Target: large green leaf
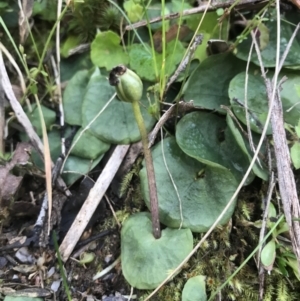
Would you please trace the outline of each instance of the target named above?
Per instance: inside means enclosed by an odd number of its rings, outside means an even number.
[[[82,121],[81,120],[81,109],[85,92],[90,76],[88,70],[83,70],[75,73],[75,74],[68,83],[63,95],[63,105],[65,117],[66,122],[71,125],[81,125]]]
[[[87,174],[99,163],[103,156],[104,155],[101,155],[97,158],[94,160],[90,160],[70,155],[67,159],[67,160],[65,164],[62,176],[68,186],[72,185],[73,183],[83,176]]]
[[[261,54],[263,63],[265,67],[276,67],[277,37],[277,25],[278,21],[276,15],[276,9],[274,9],[270,15],[268,20],[264,23],[269,31],[269,41],[265,48],[261,50]],[[298,70],[300,67],[300,37],[299,33],[298,33],[288,53],[287,57],[284,62],[284,66],[296,67]],[[285,22],[280,22],[280,52],[279,56],[282,57],[283,53],[286,49],[289,41],[292,35],[295,27],[290,20]],[[238,45],[236,54],[238,58],[243,60],[248,61],[249,57],[249,52],[252,42],[252,38],[250,34],[243,42]],[[252,53],[251,60],[254,63],[259,66],[260,65],[255,49]],[[297,15],[296,11],[292,11],[285,14],[285,18],[288,20],[296,14]],[[299,16],[295,18],[299,21]],[[259,32],[257,35],[258,36],[262,35]]]
[[[128,64],[128,55],[124,51],[121,45],[121,38],[114,32],[108,31],[98,33],[91,45],[91,59],[94,64],[99,67],[104,67],[108,70],[110,70],[117,65],[122,64]]]
[[[203,163],[208,165],[228,169],[235,176],[238,181],[242,179],[249,165],[249,160],[246,152],[239,147],[231,131],[227,125],[225,119],[211,113],[201,112],[194,112],[184,116],[179,122],[176,129],[176,139],[179,146],[185,153]],[[248,179],[248,183],[253,180],[253,173]]]
[[[207,300],[205,280],[205,276],[201,275],[197,276],[196,276],[189,279],[184,286],[182,293],[182,301],[205,301]]]
[[[184,88],[184,97],[186,101],[193,100],[195,106],[199,106],[207,109],[220,111],[220,105],[229,105],[228,90],[229,82],[233,77],[244,69],[245,64],[241,61],[237,59],[230,53],[223,53],[225,54],[214,55],[209,57],[203,61],[193,73],[187,82]]]
[[[153,161],[157,185],[157,191],[159,203],[159,213],[160,221],[167,226],[173,228],[178,228],[182,225],[185,228],[189,228],[194,232],[206,232],[215,221],[226,205],[232,196],[237,186],[237,182],[231,172],[224,168],[210,166],[206,166],[198,161],[186,155],[179,147],[176,143],[175,139],[170,137],[157,144],[153,150]],[[144,198],[149,209],[150,206],[146,168],[144,167],[140,172],[141,185]],[[220,221],[220,224],[224,224],[230,219],[235,207],[235,203],[233,203]],[[179,199],[174,186],[169,175],[171,174],[177,189],[180,199]],[[163,153],[169,170],[169,173],[164,162]],[[162,144],[163,142],[164,151],[162,151]]]
[[[26,112],[28,117],[32,124],[37,134],[40,136],[42,135],[42,131],[41,118],[40,113],[36,104],[32,104],[32,111],[30,112]],[[50,129],[53,124],[55,124],[56,118],[56,112],[42,105],[41,106],[41,110],[43,115],[43,119],[45,123],[46,129]]]
[[[129,49],[130,64],[130,68],[134,70],[141,78],[152,82],[157,80],[155,72],[155,67],[151,49],[148,44],[146,48],[140,44],[133,44]],[[184,54],[185,49],[181,43],[182,42],[173,40],[166,45],[166,60],[163,64],[163,54],[155,53],[156,64],[159,77],[163,65],[164,65],[166,73],[165,75],[172,75],[176,68],[176,65],[180,63]]]
[[[90,57],[89,53],[80,53],[82,54],[77,54],[61,60],[60,68],[61,74],[61,82],[67,81],[71,79],[75,74],[77,71],[82,70],[87,70],[93,67],[93,65],[90,59]]]
[[[261,133],[268,113],[268,101],[264,82],[260,74],[248,73],[247,107],[249,112],[249,118],[251,129],[257,133]],[[284,70],[279,77],[286,76],[287,78],[282,84],[280,93],[282,105],[283,107],[284,121],[293,125],[298,124],[300,113],[300,108],[299,103],[300,99],[297,93],[297,84],[300,80],[300,76],[296,72]],[[230,83],[229,90],[229,96],[233,110],[239,120],[246,124],[245,105],[245,72],[242,72],[234,77]],[[271,127],[269,124],[267,134],[272,134]],[[274,72],[270,71],[267,75],[271,78]],[[236,102],[236,98],[241,105]]]
[[[63,177],[67,185],[71,185],[72,184],[81,177],[85,175],[93,168],[99,163],[103,156],[104,150],[102,145],[102,152],[97,154],[99,155],[93,159],[87,159],[79,157],[72,155],[68,157],[64,167],[63,173]],[[56,162],[56,161],[61,154],[61,140],[60,133],[58,130],[54,130],[48,133],[49,144],[51,156],[52,161]],[[33,161],[39,168],[44,169],[44,164],[39,155],[35,151],[32,154]],[[85,152],[83,155],[87,155],[91,156],[94,146],[91,146],[89,141],[89,147],[87,147]],[[67,127],[66,133],[66,137],[69,135],[70,131]],[[88,149],[92,148],[92,150]]]
[[[237,143],[241,149],[247,156],[250,162],[252,161],[253,155],[252,157],[253,152],[250,147],[248,138],[246,139],[241,133],[239,128],[233,121],[230,115],[228,114],[227,113],[226,121],[228,126],[232,133]],[[255,175],[266,181],[268,180],[268,172],[267,167],[262,160],[262,157],[266,157],[264,155],[262,156],[259,155],[258,159],[253,166],[253,171]],[[259,135],[255,133],[252,133],[252,137],[253,143],[257,146],[260,139]],[[260,150],[260,154],[262,154],[264,149],[264,144]]]
[[[268,102],[267,98],[266,89],[262,78],[260,74],[248,73],[247,106],[249,113],[249,120],[251,129],[257,133],[261,133],[265,123],[268,112]],[[230,83],[228,92],[233,110],[238,119],[246,125],[246,117],[245,106],[242,106],[238,103],[245,105],[245,89],[246,73],[242,72],[233,78]],[[271,134],[272,132],[270,124],[269,123],[267,134]]]
[[[122,271],[124,276],[131,286],[141,289],[155,289],[184,259],[192,250],[193,246],[193,237],[190,229],[182,229],[180,230],[167,228],[162,231],[161,238],[155,239],[152,233],[152,224],[150,214],[145,212],[141,212],[130,217],[124,222],[121,233],[121,251]]]
[[[92,135],[89,131],[84,131],[82,135],[82,127],[76,134],[73,140],[73,144],[76,140],[77,142],[72,149],[71,154],[82,158],[89,159],[95,159],[106,152],[109,149],[110,145],[102,141],[96,137]],[[78,137],[80,139],[77,141]]]
[[[120,101],[116,98],[115,98],[98,118],[94,121],[90,127],[91,133],[105,142],[117,144],[128,144],[140,140],[140,134],[133,112],[131,104]],[[95,76],[90,79],[84,99],[82,110],[83,127],[87,126],[90,122],[106,104],[115,92],[114,87],[110,86],[107,79],[103,76]],[[141,100],[141,109],[147,130],[150,130],[154,123],[154,120],[147,111],[147,108],[149,104],[146,94],[146,87],[144,87],[143,96]]]

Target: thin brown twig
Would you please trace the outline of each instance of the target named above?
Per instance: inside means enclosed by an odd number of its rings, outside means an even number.
[[[251,0],[247,0],[235,1],[229,0],[231,1],[227,1],[223,2],[219,1],[208,6],[208,5],[209,4],[205,3],[194,8],[184,10],[182,13],[172,13],[168,15],[157,17],[150,20],[149,21],[145,20],[140,21],[133,24],[127,25],[125,28],[126,32],[140,27],[146,26],[148,24],[156,23],[162,21],[162,19],[167,20],[176,19],[180,17],[181,16],[186,16],[201,13],[205,11],[205,10],[210,11],[214,11],[220,8],[226,8],[232,6],[236,3],[236,8],[241,8],[245,6],[252,5],[257,3],[260,4],[266,3],[269,1],[261,0],[263,1]]]
[[[269,110],[267,122],[270,118],[273,132],[274,149],[278,175],[278,181],[284,214],[289,228],[289,232],[291,237],[293,250],[297,258],[298,264],[298,269],[300,272],[300,226],[298,221],[297,221],[300,215],[300,209],[295,180],[291,167],[291,162],[289,150],[286,142],[287,140],[284,126],[282,106],[277,80],[279,72],[278,68],[283,65],[283,60],[279,61],[279,54],[277,58],[275,73],[273,77],[272,82],[267,78],[258,44],[255,36],[253,32],[251,32],[252,38],[254,42],[257,55],[260,65],[262,76],[265,82],[269,104]],[[279,1],[276,1],[277,6],[278,42],[277,48],[280,49],[280,16]],[[293,34],[283,56],[285,58],[291,47],[295,35]],[[300,29],[297,25],[296,30]],[[296,221],[292,219],[296,217]]]
[[[119,228],[120,230],[121,226],[120,222],[119,222],[115,212],[113,208],[109,199],[106,194],[104,196],[109,206],[112,213]]]
[[[269,181],[269,185],[266,199],[263,210],[264,210],[264,214],[263,216],[261,230],[260,229],[259,243],[260,247],[257,253],[257,260],[259,272],[259,301],[263,301],[264,289],[264,282],[265,270],[262,265],[260,260],[262,248],[263,248],[264,244],[261,244],[264,238],[266,229],[268,216],[269,212],[269,207],[271,200],[272,195],[276,182],[274,178],[274,174],[272,171]]]

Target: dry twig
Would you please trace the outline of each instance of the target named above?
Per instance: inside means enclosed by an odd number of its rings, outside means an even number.
[[[251,31],[252,38],[254,42],[256,51],[260,64],[262,76],[265,82],[268,100],[269,102],[269,113],[271,121],[275,155],[277,168],[279,188],[285,217],[288,225],[292,243],[293,250],[297,258],[298,264],[298,269],[300,272],[300,223],[299,225],[300,210],[299,201],[294,177],[291,166],[291,161],[284,125],[282,106],[279,90],[281,83],[277,84],[278,75],[292,44],[300,25],[298,24],[288,44],[280,62],[278,56],[275,73],[272,81],[267,78],[258,44],[256,40],[255,34]],[[278,50],[280,46],[280,16],[279,1],[277,1],[278,47]]]

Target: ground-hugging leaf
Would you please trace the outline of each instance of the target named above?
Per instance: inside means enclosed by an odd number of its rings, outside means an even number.
[[[89,173],[101,160],[103,156],[103,154],[102,153],[99,157],[94,160],[91,160],[82,158],[75,156],[70,155],[67,159],[62,174],[62,176],[65,182],[68,186],[72,185],[75,181]]]
[[[268,43],[264,49],[261,49],[261,54],[264,67],[276,67],[277,43],[277,26],[276,9],[274,9],[268,20],[264,23],[269,31],[269,39]],[[300,37],[298,33],[293,43],[284,62],[284,67],[294,67],[298,69],[300,68]],[[279,57],[281,57],[286,49],[289,41],[293,33],[294,29],[294,25],[289,21],[285,22],[280,22],[280,50]],[[243,42],[238,45],[236,55],[239,58],[245,61],[249,60],[249,53],[252,42],[252,38],[250,34]],[[259,66],[260,64],[255,50],[254,49],[250,61]],[[286,13],[284,19],[289,20],[295,12],[291,11]],[[261,33],[257,33],[257,37],[259,37]],[[297,18],[299,19],[299,15]]]
[[[182,229],[180,230],[167,228],[162,231],[161,238],[155,239],[152,232],[152,224],[150,214],[146,212],[141,212],[131,216],[123,224],[121,232],[121,253],[122,271],[124,276],[130,285],[139,289],[155,289],[184,259],[192,250],[193,246],[193,237],[190,229]]]
[[[248,79],[247,102],[247,106],[249,114],[249,120],[251,129],[255,132],[260,134],[263,128],[267,117],[268,111],[268,102],[267,98],[266,89],[262,78],[260,74],[248,73]],[[245,88],[246,74],[247,73],[243,72],[238,74],[232,79],[230,83],[228,92],[230,99],[231,104],[233,111],[238,118],[243,124],[247,124],[246,118],[245,105]],[[272,132],[270,124],[268,127],[267,134],[271,134]]]
[[[108,31],[98,33],[91,45],[91,59],[94,65],[100,67],[104,67],[108,70],[110,70],[117,65],[121,64],[128,65],[128,55],[124,51],[121,45],[121,38],[114,32]]]
[[[247,106],[249,113],[249,118],[251,129],[257,133],[261,133],[268,113],[268,101],[266,93],[266,88],[263,80],[260,74],[255,74],[251,72],[248,75]],[[284,121],[290,124],[294,125],[298,124],[300,113],[299,98],[296,85],[300,82],[300,77],[298,73],[290,70],[285,70],[279,75],[279,79],[286,75],[287,79],[282,84],[280,93],[283,110]],[[242,73],[238,74],[231,80],[228,92],[233,110],[238,119],[246,125],[245,100],[245,85],[246,75],[243,71]],[[267,77],[272,78],[274,72],[270,70]],[[271,126],[269,124],[267,134],[272,134]],[[236,98],[241,105],[236,102]]]
[[[205,164],[216,167],[228,169],[236,178],[239,182],[243,177],[249,165],[249,160],[247,155],[240,147],[237,143],[231,131],[228,127],[225,119],[211,113],[203,112],[192,112],[192,113],[185,115],[179,122],[176,129],[176,140],[180,148],[188,155]],[[252,173],[248,178],[246,184],[249,184],[253,180],[254,176]]]
[[[140,140],[140,134],[133,112],[131,104],[123,102],[115,98],[95,121],[91,124],[89,131],[95,136],[108,143],[119,144],[128,144]],[[115,93],[115,88],[109,85],[108,81],[104,76],[98,75],[100,76],[95,76],[90,79],[84,99],[84,102],[82,108],[82,113],[83,127],[87,126],[90,122],[106,104],[108,101]],[[144,90],[141,102],[141,110],[147,130],[150,130],[156,120],[148,113],[147,108],[149,104],[146,94],[147,87],[144,84]]]
[[[205,301],[207,300],[206,289],[205,276],[201,275],[197,276],[195,276],[189,279],[188,280],[184,286],[182,293],[182,301]]]
[[[103,152],[96,157],[97,158],[91,159],[87,159],[72,155],[68,157],[65,165],[63,171],[63,177],[67,185],[71,185],[72,184],[81,177],[85,175],[93,168],[99,163],[103,156]],[[55,162],[61,154],[61,138],[60,131],[54,130],[48,133],[49,144],[51,156],[52,161]],[[33,161],[39,168],[44,169],[44,164],[39,155],[34,151],[32,154]],[[70,130],[68,127],[66,130],[66,137],[68,137]]]
[[[280,93],[283,110],[284,117],[284,121],[292,125],[297,125],[299,121],[300,113],[300,96],[297,92],[297,86],[300,82],[300,76],[299,71],[283,70],[280,74],[280,78],[285,75],[287,78],[281,85]]]
[[[130,68],[136,72],[141,78],[153,82],[157,80],[155,72],[155,67],[151,49],[149,45],[146,45],[146,49],[142,44],[134,44],[129,47]],[[164,64],[165,66],[165,75],[172,75],[175,70],[177,65],[180,63],[185,52],[185,49],[180,41],[173,40],[166,45],[166,59]],[[159,78],[163,63],[163,55],[155,52],[155,56],[158,73]]]
[[[28,117],[32,124],[37,134],[40,136],[42,135],[42,129],[41,118],[38,107],[34,103],[32,106],[32,111],[30,112],[26,112]],[[56,119],[56,115],[55,111],[50,109],[43,105],[41,105],[42,115],[43,113],[43,119],[45,123],[46,129],[50,129],[53,124],[55,124]]]
[[[81,135],[82,129],[82,128],[78,130],[78,131],[73,139],[73,143],[77,142],[72,149],[71,154],[77,156],[81,158],[90,159],[95,159],[106,152],[109,149],[110,145],[102,141],[96,137],[92,135],[89,131],[85,131]],[[80,135],[80,137],[78,141],[77,140]]]
[[[228,203],[234,192],[238,184],[231,172],[224,168],[207,166],[192,158],[185,154],[179,147],[176,142],[175,138],[169,137],[156,145],[152,151],[156,182],[158,183],[157,190],[159,205],[159,220],[165,225],[171,228],[178,228],[182,225],[183,228],[189,228],[194,232],[206,232],[215,221],[224,208]],[[149,194],[146,170],[144,166],[140,172],[141,187],[143,195],[148,208],[150,208]],[[227,211],[219,223],[224,224],[230,219],[235,207],[235,201]],[[180,199],[179,199],[170,177],[171,174],[177,189]],[[170,175],[167,169],[164,162],[163,153],[170,173]],[[162,142],[164,150],[162,152]]]
[[[88,70],[83,70],[75,73],[68,83],[63,95],[63,104],[65,120],[68,124],[73,125],[81,125],[82,121],[81,120],[81,111],[83,100],[86,90],[87,85],[89,81],[90,76]]]
[[[233,135],[237,143],[240,147],[243,152],[245,153],[249,160],[249,164],[252,160],[253,156],[252,157],[253,152],[250,147],[249,142],[249,138],[242,135],[240,131],[240,128],[234,123],[230,114],[227,114],[226,120],[227,124]],[[258,160],[254,163],[252,171],[253,171],[255,175],[266,181],[268,180],[268,172],[267,167],[263,161],[262,156],[258,156]],[[255,133],[252,133],[252,137],[253,143],[256,147],[257,146],[260,139],[259,135]],[[260,150],[260,154],[263,154],[264,146],[264,144]]]
[[[199,106],[207,109],[220,111],[220,105],[229,105],[228,90],[229,83],[234,76],[244,70],[245,66],[244,62],[237,59],[230,53],[225,53],[223,54],[213,55],[204,60],[193,73],[187,82],[184,87],[184,98],[188,101],[193,100],[195,107]]]
[[[92,69],[93,65],[90,59],[90,56],[88,52],[83,53],[73,56],[71,56],[65,59],[62,59],[61,62],[60,66],[61,82],[69,81],[78,71],[83,70],[87,70]]]

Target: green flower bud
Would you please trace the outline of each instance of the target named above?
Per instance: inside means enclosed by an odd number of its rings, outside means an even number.
[[[116,91],[118,96],[120,100],[127,102],[138,102],[141,100],[143,89],[143,84],[141,80],[137,74],[123,65],[120,65],[112,69],[109,76],[109,81],[110,85],[116,86]]]

